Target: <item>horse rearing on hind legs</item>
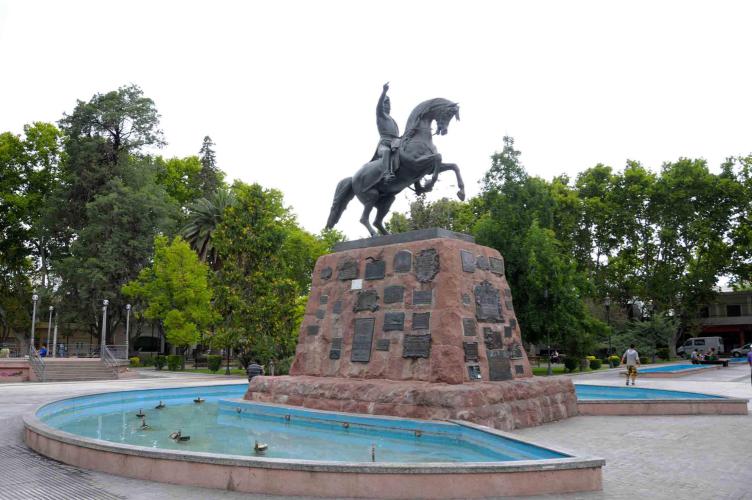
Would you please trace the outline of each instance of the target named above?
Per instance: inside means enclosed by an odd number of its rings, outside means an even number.
[[[357,197],[365,207],[360,221],[373,237],[377,234],[376,229],[382,234],[388,234],[383,225],[383,220],[395,199],[396,195],[412,184],[417,195],[431,191],[440,173],[449,170],[455,171],[458,188],[457,197],[463,201],[465,197],[464,186],[458,166],[452,163],[442,163],[442,158],[432,141],[432,122],[436,122],[436,135],[446,135],[451,119],[455,117],[459,120],[459,105],[443,98],[435,98],[421,103],[413,110],[408,119],[406,129],[398,148],[399,168],[393,177],[386,176],[382,159],[376,159],[365,164],[351,177],[343,179],[337,186],[326,227],[330,229],[334,227],[352,198]],[[377,213],[372,227],[369,220],[370,213],[375,206]],[[431,175],[430,180],[423,185],[419,182],[426,175]]]

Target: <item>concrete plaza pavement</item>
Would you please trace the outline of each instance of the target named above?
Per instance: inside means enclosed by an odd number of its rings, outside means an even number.
[[[602,492],[550,496],[538,498],[591,499],[752,499],[752,416],[717,416],[576,417],[538,427],[514,431],[521,437],[543,445],[607,459],[603,470],[604,488]],[[180,486],[130,479],[72,467],[41,457],[27,448],[22,441],[22,416],[42,404],[53,400],[92,392],[245,382],[243,378],[181,373],[143,371],[141,378],[115,381],[0,384],[0,488],[0,499],[208,499],[280,499],[275,496],[241,494],[233,492]],[[638,379],[637,386],[711,393],[752,399],[749,367],[745,364],[672,379]],[[575,383],[623,385],[624,381],[619,369],[574,375]]]

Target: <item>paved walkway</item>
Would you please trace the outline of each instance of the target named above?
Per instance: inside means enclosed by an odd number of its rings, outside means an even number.
[[[752,499],[752,415],[744,416],[602,417],[577,417],[539,427],[515,431],[522,437],[554,448],[605,458],[604,492],[543,497],[573,499]],[[230,379],[244,384],[242,378],[181,373],[149,373],[138,379],[115,381],[0,385],[0,499],[208,499],[281,499],[277,497],[178,486],[130,479],[79,469],[44,458],[27,449],[23,443],[21,416],[46,402],[64,397],[100,391],[227,383]],[[752,398],[748,365],[741,365],[675,379],[638,379],[638,386],[693,391]],[[615,370],[575,376],[575,383],[623,385],[623,377]]]

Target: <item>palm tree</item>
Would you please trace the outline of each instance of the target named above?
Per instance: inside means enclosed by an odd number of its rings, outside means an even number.
[[[219,266],[219,261],[212,243],[213,233],[221,222],[225,209],[233,205],[236,201],[228,190],[220,189],[209,198],[201,198],[188,207],[188,215],[187,222],[180,232],[183,237],[197,253],[202,262],[208,263],[215,271]]]

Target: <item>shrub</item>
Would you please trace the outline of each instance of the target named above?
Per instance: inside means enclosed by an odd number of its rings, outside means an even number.
[[[569,372],[574,371],[574,369],[576,369],[579,364],[578,360],[574,358],[568,357],[567,356],[564,360],[565,369]]]
[[[589,365],[592,370],[598,370],[600,369],[602,365],[601,360],[597,359],[591,359]]]
[[[670,358],[669,348],[667,347],[662,347],[657,349],[656,353],[658,357],[665,360],[669,360]]]
[[[620,357],[616,355],[611,355],[608,359],[609,365],[613,368],[617,368],[620,364]]]
[[[207,362],[209,370],[213,372],[217,372],[221,367],[222,359],[222,355],[207,355]]]
[[[154,366],[155,362],[155,358],[153,355],[149,354],[141,354],[139,355],[140,361],[140,365],[143,366]]]
[[[137,356],[135,356],[130,358],[130,366],[137,367],[141,365],[141,361],[139,357]]]
[[[586,358],[588,361],[592,361],[596,359],[596,356],[592,355],[588,355],[590,356],[586,356]]]
[[[0,358],[9,358],[10,356],[10,350],[7,348],[2,348],[4,349],[0,349]]]
[[[184,365],[185,361],[184,356],[180,355],[167,355],[167,366],[169,371],[178,371],[184,369]]]
[[[165,356],[159,355],[157,355],[154,359],[154,363],[157,370],[162,370],[166,363],[166,359]]]

